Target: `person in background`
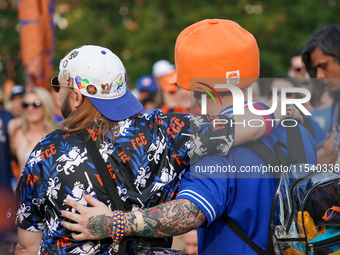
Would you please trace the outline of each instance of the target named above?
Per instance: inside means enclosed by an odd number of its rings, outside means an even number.
[[[22,113],[22,97],[25,92],[25,88],[23,86],[19,85],[14,85],[11,91],[10,102],[10,111],[15,118],[20,117]]]
[[[317,144],[321,142],[325,139],[326,135],[326,132],[320,127],[318,123],[314,120],[312,115],[304,115],[303,118],[304,119],[303,124],[306,129],[307,129],[314,139],[316,143]],[[295,79],[291,78],[287,75],[285,74],[281,74],[283,75],[278,75],[272,79],[270,86],[271,92],[273,88],[277,88],[278,92],[278,96],[281,96],[281,92],[282,88],[291,88],[298,87],[299,85],[298,81]],[[298,93],[287,93],[286,98],[290,99],[299,98],[302,96]],[[308,111],[308,107],[304,104],[304,105]]]
[[[18,127],[17,125],[13,125],[12,121],[9,123],[10,145],[11,152],[18,165],[18,169],[12,169],[15,177],[19,179],[27,159],[37,142],[56,127],[54,116],[54,106],[51,94],[45,89],[41,87],[35,87],[24,94],[21,102],[23,110],[21,118],[21,125]]]
[[[170,109],[172,109],[176,107],[178,103],[173,93],[177,88],[177,86],[162,86],[162,80],[163,82],[169,79],[169,77],[172,77],[175,71],[175,67],[168,61],[164,59],[163,59],[154,63],[154,64],[152,68],[152,75],[154,78],[159,89],[159,93],[158,100],[156,107],[156,108],[160,109],[164,106],[165,106]]]
[[[303,78],[309,78],[309,76],[307,72],[304,64],[302,60],[302,51],[298,50],[294,52],[293,52],[290,57],[290,63],[288,72],[288,76],[292,78],[302,79]]]
[[[171,64],[168,60],[162,59],[155,62],[152,67],[152,75],[155,79],[156,82],[158,86],[158,88],[161,88],[160,84],[160,80],[166,75],[174,71],[175,70],[175,66]]]
[[[1,254],[13,254],[14,250],[10,250],[12,243],[15,243],[16,237],[16,229],[12,227],[10,223],[6,221],[6,214],[8,209],[11,205],[13,194],[12,186],[11,185],[14,178],[11,168],[11,158],[9,145],[8,128],[8,123],[13,117],[10,112],[0,108],[0,202],[0,244]]]
[[[8,126],[8,134],[10,138],[12,136],[14,131],[18,129],[19,129],[22,124],[22,98],[25,92],[25,88],[21,85],[14,85],[11,90],[10,98],[9,103],[10,101],[9,107],[10,111],[14,117],[9,123]],[[15,172],[15,175],[16,179],[12,180],[12,185],[14,189],[15,187],[18,176],[21,171],[19,169],[18,163],[15,158],[15,156],[11,154],[11,169],[14,174]]]
[[[147,113],[152,111],[155,109],[156,101],[156,97],[158,89],[156,82],[152,76],[150,75],[144,75],[140,77],[139,77],[136,83],[135,89],[136,88],[138,92],[137,97],[143,106],[143,113]]]
[[[327,134],[331,126],[332,106],[334,100],[330,93],[329,89],[322,85],[321,81],[314,79],[310,79],[309,84],[305,87],[310,90],[311,94],[311,98],[310,102],[312,107],[313,107],[310,111],[312,115],[312,118],[316,121],[326,134]]]
[[[193,113],[197,114],[200,113],[197,108],[196,102],[192,96],[192,93],[180,87],[176,84],[170,83],[170,79],[176,74],[176,70],[162,77],[160,81],[161,86],[163,93],[166,93],[168,98],[171,97],[173,101],[175,101],[176,102],[175,107],[171,107],[168,105],[164,105],[161,109],[162,112],[166,113],[170,112],[183,113]]]
[[[170,80],[176,73],[175,67],[166,60],[161,60],[156,62],[153,66],[153,75],[157,83],[160,88],[159,95],[157,99],[158,101],[155,108],[160,108],[163,113],[172,113],[170,112],[179,113],[193,113],[197,114],[201,112],[198,109],[190,91],[187,91],[179,87],[175,84],[170,83]]]
[[[328,132],[325,140],[317,147],[318,160],[318,164],[340,164],[340,152],[339,154],[340,142],[340,84],[339,80],[340,76],[340,25],[329,25],[315,32],[306,44],[302,54],[302,59],[311,78],[315,78],[319,80],[323,86],[328,88],[333,99],[331,122],[331,127]]]
[[[291,56],[290,61],[290,65],[288,74],[291,78],[295,79],[295,83],[300,87],[308,89],[311,93],[311,100],[303,105],[310,111],[311,115],[312,114],[311,118],[318,123],[323,132],[327,133],[329,129],[331,121],[331,111],[332,107],[333,99],[329,92],[329,90],[321,85],[319,81],[315,80],[311,80],[302,59],[302,51],[295,51]]]

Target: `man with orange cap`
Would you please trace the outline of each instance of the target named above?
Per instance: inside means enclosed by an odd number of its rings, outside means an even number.
[[[162,94],[164,99],[169,99],[176,104],[172,105],[166,104],[160,109],[164,113],[172,113],[170,112],[179,113],[190,113],[199,114],[200,112],[198,108],[196,103],[192,100],[192,96],[191,92],[187,90],[182,88],[176,84],[171,82],[170,81],[176,73],[175,70],[161,77],[160,82],[162,90]]]
[[[161,104],[160,106],[163,113],[167,113],[170,109],[174,109],[177,105],[177,101],[175,96],[174,93],[177,89],[179,87],[175,84],[171,84],[167,81],[174,75],[175,71],[175,66],[171,64],[168,60],[163,59],[158,61],[157,61],[153,64],[152,71],[152,76],[153,76],[160,91],[159,90]]]
[[[225,215],[233,221],[256,245],[261,250],[266,249],[271,205],[278,179],[271,178],[269,173],[262,174],[242,171],[253,166],[267,165],[255,152],[246,146],[238,146],[230,150],[227,157],[223,156],[211,156],[203,158],[195,164],[190,166],[190,171],[186,171],[182,179],[176,199],[144,210],[124,213],[124,236],[164,237],[182,234],[198,227],[198,254],[257,254],[254,250],[233,231],[219,216]],[[230,90],[241,89],[246,98],[246,89],[259,77],[259,51],[255,38],[246,30],[233,21],[227,20],[213,19],[200,21],[184,29],[177,38],[175,50],[175,60],[177,75],[173,80],[181,87],[193,91],[198,101],[209,114],[227,114],[237,110],[236,103],[240,101],[243,109],[243,97],[233,101],[233,95],[223,87],[229,86]],[[65,203],[73,207],[81,214],[74,214],[62,211],[62,215],[78,223],[63,222],[64,226],[75,232],[72,237],[76,240],[102,238],[106,236],[96,233],[88,227],[93,225],[94,221],[98,222],[99,216],[105,215],[108,222],[114,221],[116,211],[112,212],[104,205],[88,195],[86,199],[94,208],[83,207],[71,201]],[[298,124],[307,158],[307,163],[316,164],[315,143],[310,135],[302,126]],[[274,150],[274,144],[278,141],[288,145],[285,127],[280,125],[269,135],[261,139],[270,149]],[[252,103],[255,109],[268,109],[268,107],[260,103]],[[223,96],[223,103],[206,96],[215,94],[219,99]],[[287,150],[283,150],[284,155],[289,159]],[[267,119],[267,115],[262,118]]]

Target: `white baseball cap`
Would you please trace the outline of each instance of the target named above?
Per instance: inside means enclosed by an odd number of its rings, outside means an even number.
[[[60,62],[59,69],[62,76],[70,87],[79,90],[81,94],[89,98],[89,99],[99,112],[100,112],[107,118],[114,121],[119,121],[130,117],[142,111],[143,107],[136,97],[130,92],[126,86],[126,73],[124,65],[118,57],[108,49],[99,46],[89,45],[84,45],[69,52]]]
[[[168,61],[164,59],[158,61],[153,64],[153,68],[152,75],[156,78],[162,77],[163,76],[175,70],[175,66],[173,65]]]

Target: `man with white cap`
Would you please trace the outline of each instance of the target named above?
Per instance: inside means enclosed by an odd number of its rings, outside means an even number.
[[[11,91],[10,102],[11,102],[10,106],[10,110],[13,116],[16,117],[17,117],[21,116],[22,112],[22,99],[24,92],[25,94],[25,89],[23,86],[19,85],[15,85],[12,89]]]
[[[198,228],[198,248],[199,254],[257,254],[254,250],[233,231],[219,216],[224,215],[231,219],[255,244],[259,250],[265,250],[267,242],[271,204],[275,191],[277,180],[268,173],[261,174],[245,172],[240,170],[267,164],[254,151],[245,146],[238,146],[230,150],[227,156],[208,156],[195,163],[183,176],[176,199],[138,212],[129,212],[124,214],[125,230],[125,236],[163,237],[182,234],[198,227],[207,227],[204,229]],[[252,84],[259,76],[259,51],[255,38],[246,30],[233,21],[227,20],[214,19],[200,21],[184,29],[177,38],[175,52],[175,59],[177,75],[175,79],[178,85],[186,89],[193,90],[198,100],[202,98],[201,88],[212,92],[211,87],[215,84],[222,84],[221,79],[228,83],[232,83],[246,94],[246,88]],[[77,240],[106,237],[88,228],[91,223],[100,216],[105,215],[109,222],[117,211],[111,212],[104,204],[99,202],[91,196],[84,197],[94,208],[85,207],[68,199],[67,204],[76,208],[80,214],[62,211],[62,215],[78,223],[63,222],[64,226],[75,232],[72,236]],[[225,90],[217,94],[223,99],[223,104],[216,104],[213,99],[207,98],[207,112],[213,114],[227,114],[233,112],[233,95]],[[304,148],[306,152],[307,162],[316,164],[316,156],[315,143],[306,129],[299,125]],[[285,127],[280,125],[269,135],[261,140],[274,152],[274,145],[278,140],[287,146],[287,137]],[[255,109],[267,109],[266,105],[254,103]],[[288,150],[282,149],[283,154],[289,159]],[[215,173],[206,169],[216,169]]]
[[[220,115],[215,117],[178,114],[163,115],[159,110],[150,115],[141,115],[142,105],[126,87],[125,69],[119,58],[108,49],[98,46],[88,45],[74,49],[60,61],[59,75],[51,79],[51,86],[57,92],[61,103],[61,111],[64,118],[55,131],[47,135],[38,143],[29,156],[16,190],[17,206],[8,213],[14,216],[18,230],[18,243],[15,254],[59,254],[80,253],[113,254],[118,249],[111,239],[99,241],[77,241],[73,239],[70,232],[62,226],[59,210],[72,210],[65,203],[65,199],[79,202],[86,206],[84,194],[91,194],[111,208],[116,208],[111,203],[93,159],[104,161],[112,178],[110,188],[118,192],[126,210],[140,210],[171,199],[176,190],[183,173],[189,163],[190,158],[204,155],[208,153],[228,153],[225,149],[262,136],[265,132],[265,127],[250,129],[237,127],[238,134],[234,135],[233,120],[238,121],[238,117]],[[91,156],[84,145],[83,141],[90,141],[101,155],[102,159]],[[226,124],[216,126],[216,120]],[[223,137],[223,148],[221,150],[220,141]],[[276,113],[279,117],[280,108]],[[82,138],[82,133],[86,138]]]
[[[160,90],[159,92],[161,96],[161,103],[162,103],[161,107],[162,112],[166,113],[169,112],[169,109],[173,109],[178,106],[178,102],[175,95],[175,91],[177,90],[178,86],[175,84],[169,84],[168,81],[169,77],[174,75],[175,71],[175,66],[171,64],[168,60],[163,59],[154,63],[152,69],[152,74]]]
[[[163,60],[156,61],[153,65],[152,70],[152,74],[155,79],[159,79],[162,77],[175,70],[175,66],[171,64],[168,60],[162,59]],[[156,81],[159,82],[159,80]]]

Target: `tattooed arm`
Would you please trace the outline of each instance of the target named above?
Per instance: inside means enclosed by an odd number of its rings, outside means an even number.
[[[156,206],[151,208],[140,211],[142,215],[144,224],[143,225],[143,230],[139,231],[137,229],[137,221],[135,212],[129,212],[124,214],[125,222],[125,235],[129,235],[158,238],[179,235],[200,227],[205,222],[206,218],[202,211],[193,203],[185,199],[179,199],[177,200],[173,200]]]
[[[128,212],[124,214],[125,226],[125,236],[161,237],[173,236],[182,234],[199,227],[205,222],[206,218],[202,211],[194,204],[188,200],[184,199],[173,200],[151,208],[140,211],[143,220],[139,223],[136,217],[136,212]],[[72,200],[67,200],[66,204],[71,206],[79,212],[78,214],[62,210],[61,215],[77,223],[72,223],[63,221],[63,226],[74,232],[79,232],[79,234],[72,233],[72,237],[77,241],[86,240],[95,240],[110,237],[112,228],[113,212],[104,204],[89,195],[85,195],[85,200],[94,207],[86,207]],[[137,225],[142,223],[142,226]],[[139,232],[138,227],[141,227]]]

